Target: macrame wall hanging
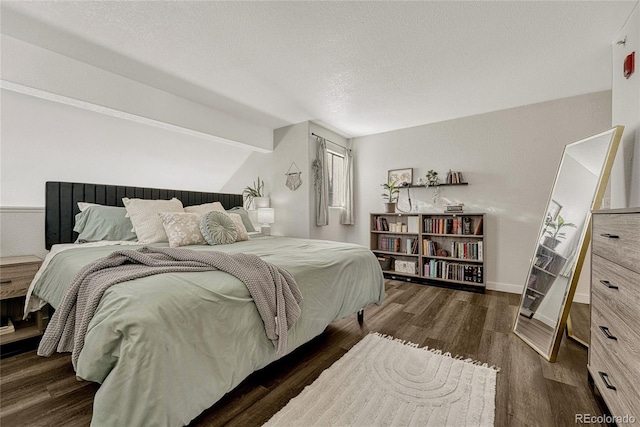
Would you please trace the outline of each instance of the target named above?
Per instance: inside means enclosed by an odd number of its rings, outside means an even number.
[[[293,161],[286,173],[286,185],[292,192],[298,189],[302,183],[301,176],[301,172],[297,165]]]

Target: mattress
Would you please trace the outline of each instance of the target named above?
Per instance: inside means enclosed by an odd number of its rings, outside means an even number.
[[[245,285],[233,276],[219,271],[182,273],[167,273],[116,284],[106,291],[88,328],[84,347],[78,360],[77,377],[102,384],[95,396],[92,425],[163,426],[185,425],[212,405],[254,371],[267,365],[278,358],[273,343],[267,338],[261,318]],[[372,303],[380,304],[384,296],[384,281],[378,261],[368,249],[358,245],[337,242],[279,237],[255,237],[248,241],[216,246],[188,246],[192,250],[252,253],[290,272],[296,280],[303,296],[301,316],[289,332],[287,353],[322,333],[329,324],[354,313]],[[67,286],[82,267],[123,247],[113,244],[95,245],[68,245],[61,251],[54,250],[32,285],[32,295],[58,307]],[[127,245],[126,249],[136,249],[144,245]],[[166,243],[147,245],[165,247]]]

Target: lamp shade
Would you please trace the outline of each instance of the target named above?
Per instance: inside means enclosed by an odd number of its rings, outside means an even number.
[[[258,223],[263,224],[273,224],[275,221],[275,212],[273,208],[262,208],[258,209]]]

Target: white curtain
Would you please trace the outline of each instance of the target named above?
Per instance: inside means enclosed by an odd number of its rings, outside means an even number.
[[[316,142],[316,157],[313,162],[316,209],[316,226],[324,226],[328,225],[328,197],[329,199],[328,190],[328,173],[327,155],[326,140],[321,137],[317,137]]]
[[[350,149],[345,150],[344,163],[344,182],[345,186],[344,191],[344,207],[341,213],[341,224],[346,225],[355,225],[355,217],[353,209],[353,157]]]

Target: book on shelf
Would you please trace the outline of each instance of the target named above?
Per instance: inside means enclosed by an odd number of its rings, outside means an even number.
[[[466,216],[462,217],[444,218],[424,218],[424,232],[432,234],[446,234],[469,235],[473,235],[472,230],[473,218]],[[474,233],[477,234],[482,234],[482,217],[478,221],[480,233]],[[475,230],[478,230],[477,225]]]
[[[387,237],[380,237],[379,250],[390,252],[396,252],[400,253],[401,247],[401,238]]]
[[[452,262],[441,260],[432,259],[424,265],[424,276],[430,278],[451,280],[478,283],[483,283],[483,266],[472,265],[456,262]]]
[[[470,235],[471,234],[471,230],[472,220],[470,217],[462,217],[462,234]]]
[[[419,223],[419,217],[417,216],[410,216],[408,217],[407,218],[407,222],[408,232],[411,233],[418,233]]]
[[[389,227],[387,219],[383,217],[376,217],[374,223],[374,230],[377,231],[389,231]]]
[[[463,212],[463,206],[465,206],[461,203],[456,203],[458,204],[445,204],[445,211],[443,212],[448,213]]]
[[[463,176],[461,172],[449,170],[447,174],[446,181],[447,184],[454,184],[463,183],[465,182]]]
[[[478,219],[473,235],[482,235],[483,233],[483,219],[481,218]]]

